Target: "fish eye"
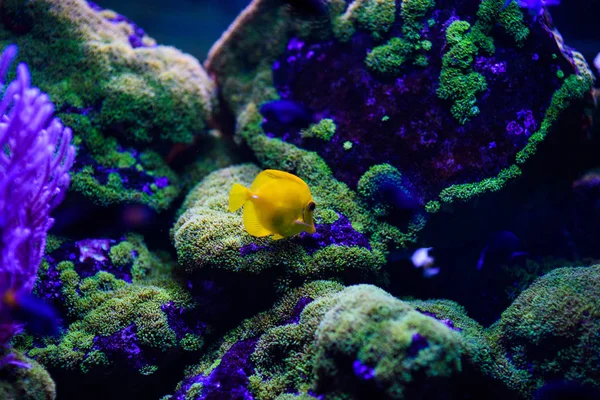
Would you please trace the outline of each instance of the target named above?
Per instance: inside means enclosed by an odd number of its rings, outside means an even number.
[[[309,202],[308,207],[309,211],[311,211],[311,212],[315,210],[316,206],[316,205],[313,201]]]

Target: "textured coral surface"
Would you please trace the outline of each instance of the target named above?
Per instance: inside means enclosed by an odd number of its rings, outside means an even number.
[[[476,0],[253,0],[222,36],[203,63],[177,49],[156,43],[134,20],[85,0],[13,0],[0,3],[0,45],[19,44],[19,61],[28,63],[32,80],[56,105],[56,114],[72,128],[77,154],[71,173],[72,184],[39,264],[33,295],[55,309],[58,334],[41,336],[28,323],[0,355],[14,354],[9,365],[0,365],[0,397],[10,399],[104,399],[159,398],[163,400],[230,399],[532,399],[562,390],[599,391],[598,220],[598,138],[590,134],[593,76],[583,57],[565,44],[546,10],[523,1]],[[244,226],[242,211],[228,212],[230,190],[236,182],[249,188],[260,171],[271,168],[293,173],[307,183],[315,203],[315,231],[277,240],[249,235]],[[13,307],[0,292],[0,318],[13,318]],[[420,248],[432,258],[428,263],[412,258]]]

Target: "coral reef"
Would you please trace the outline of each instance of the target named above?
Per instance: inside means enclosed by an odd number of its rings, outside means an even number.
[[[359,224],[367,218],[360,214],[362,210],[350,199],[340,199],[333,196],[343,196],[338,189],[344,190],[341,184],[336,188],[311,187],[311,192],[317,204],[315,213],[317,233],[311,235],[304,233],[284,241],[274,241],[269,238],[257,238],[249,235],[244,229],[240,211],[233,213],[227,212],[228,192],[223,188],[229,188],[236,182],[248,187],[261,169],[249,163],[216,171],[207,177],[190,192],[181,208],[179,218],[172,230],[174,243],[180,264],[190,273],[211,270],[221,270],[246,276],[269,272],[269,279],[276,279],[281,288],[309,279],[319,279],[334,277],[352,282],[357,280],[376,279],[380,274],[384,259],[381,244],[371,241],[361,231],[367,230]],[[316,170],[311,177],[308,170],[299,177],[309,179],[309,185],[320,171]],[[309,164],[307,168],[315,167]]]
[[[552,213],[540,191],[552,196],[592,157],[583,118],[593,80],[590,70],[578,53],[566,46],[547,15],[535,21],[513,2],[505,7],[501,0],[463,0],[450,4],[425,1],[404,1],[400,5],[392,0],[343,2],[330,0],[327,15],[316,19],[299,18],[269,0],[253,0],[212,49],[204,66],[221,89],[224,103],[237,118],[235,140],[250,148],[261,167],[281,169],[302,176],[314,192],[344,194],[325,206],[344,216],[386,257],[397,248],[435,247],[461,247],[460,243],[477,243],[493,229],[524,229],[505,225],[518,223],[518,215],[536,207],[548,210],[529,226],[551,222],[552,242],[560,241],[562,221],[550,217]],[[282,123],[282,119],[263,111],[264,105],[277,100],[295,104],[312,115],[312,122],[302,126]],[[519,233],[524,242],[536,246],[539,235],[534,229]],[[347,201],[365,207],[359,214],[346,208]],[[577,164],[566,160],[573,154],[580,154]],[[553,188],[544,183],[559,176]],[[335,133],[322,128],[334,124]],[[456,230],[458,221],[466,228]],[[570,135],[560,134],[568,128]]]
[[[157,210],[165,210],[180,191],[179,178],[161,157],[166,155],[164,150],[176,143],[192,143],[196,136],[204,133],[211,113],[215,112],[214,85],[196,60],[171,47],[159,46],[131,21],[115,13],[83,0],[56,1],[52,0],[3,2],[2,7],[3,22],[0,28],[0,44],[17,43],[21,49],[19,57],[29,63],[33,79],[55,102],[58,116],[73,129],[78,152],[73,175],[73,189],[100,205],[130,202],[146,204]]]
[[[191,371],[171,398],[212,398],[223,390],[260,399],[272,399],[287,393],[343,398],[374,390],[384,398],[406,398],[423,390],[420,379],[434,379],[438,384],[460,372],[460,336],[445,325],[417,312],[411,307],[371,285],[359,285],[344,289],[335,283],[324,281],[315,281],[293,290],[279,301],[272,310],[245,321],[237,328],[226,335],[223,344]],[[224,380],[223,371],[238,371],[235,379]]]
[[[599,389],[598,224],[598,138],[591,135],[593,75],[582,55],[565,45],[543,3],[497,0],[253,0],[211,50],[204,66],[179,50],[158,44],[129,18],[85,0],[11,0],[0,3],[0,44],[16,43],[39,91],[19,94],[14,103],[33,101],[18,131],[37,135],[46,149],[47,166],[39,168],[36,157],[24,152],[21,175],[4,166],[0,184],[1,211],[0,323],[12,315],[3,282],[16,279],[9,265],[14,254],[18,270],[27,270],[16,282],[56,313],[57,335],[41,336],[32,322],[22,327],[11,321],[0,328],[0,397],[32,399],[76,398],[247,399],[530,399],[561,381]],[[263,169],[287,171],[306,181],[314,201],[315,234],[304,232],[279,240],[248,234],[240,211],[228,212],[229,192],[235,183],[249,187]],[[21,65],[0,106],[0,140],[19,114],[2,110],[16,90],[30,87],[27,70]],[[77,155],[72,168],[71,132],[54,120],[47,130],[36,129],[52,112],[43,91],[56,104],[56,117],[71,127]],[[4,158],[18,161],[20,147],[37,154],[36,142],[29,147],[10,139],[4,143]],[[423,274],[413,260],[416,251],[426,251],[437,274]],[[55,215],[62,223],[45,240],[51,221],[49,214],[65,194],[69,180],[71,191]],[[34,224],[20,211],[30,198],[37,202]],[[0,62],[0,77],[9,70],[4,58]],[[31,246],[25,251],[15,250],[13,244]]]
[[[457,199],[465,200],[487,191],[500,189],[505,182],[520,175],[520,165],[547,133],[567,106],[590,90],[592,81],[585,66],[572,64],[573,53],[563,50],[546,24],[529,24],[516,3],[502,9],[502,1],[485,0],[475,10],[468,0],[438,9],[432,2],[415,1],[403,2],[399,18],[389,27],[385,17],[380,24],[363,23],[344,41],[333,39],[324,41],[290,22],[285,30],[280,24],[285,17],[267,9],[267,1],[255,1],[213,48],[206,66],[224,88],[225,98],[238,116],[251,101],[258,104],[276,97],[294,101],[314,113],[316,119],[330,118],[336,125],[336,135],[329,141],[310,141],[298,128],[263,125],[265,131],[299,147],[315,151],[326,160],[336,178],[354,188],[362,175],[372,166],[387,162],[399,170],[422,204],[435,200],[450,203]],[[251,68],[238,68],[245,55],[259,48],[256,37],[243,34],[256,28],[260,23],[283,43],[270,43],[260,61]],[[335,6],[331,7],[332,29],[335,35],[341,21],[361,21],[370,4],[395,3],[391,0],[373,3],[356,1],[339,17]],[[378,41],[365,33],[374,33],[382,39],[390,38],[390,43],[376,47]],[[385,69],[387,78],[371,73],[374,68]],[[252,90],[243,90],[242,82],[253,80]],[[349,152],[342,144],[348,141],[354,145]],[[239,89],[234,96],[227,93],[230,87]],[[415,62],[400,62],[410,54]],[[417,102],[427,107],[410,107]],[[265,25],[264,19],[278,22]],[[504,30],[492,29],[496,23]],[[559,69],[565,78],[556,77]],[[433,55],[442,52],[441,60]],[[396,65],[391,72],[389,63]]]
[[[598,298],[600,265],[589,267],[563,268],[556,269],[540,278],[524,291],[502,315],[500,321],[493,327],[495,338],[507,351],[514,364],[520,369],[526,371],[540,381],[567,380],[597,386],[600,361],[597,350],[600,345],[600,340],[598,336],[600,316],[600,302]]]
[[[434,398],[447,391],[452,378],[461,372],[461,338],[444,324],[417,312],[407,304],[403,303],[381,290],[372,286],[359,285],[346,289],[333,299],[333,304],[322,318],[314,334],[316,351],[313,358],[314,388],[315,393],[325,393],[335,398],[372,393],[381,398],[409,399],[414,398]]]
[[[556,379],[566,379],[587,384],[583,378],[571,372],[564,376],[537,373],[527,362],[527,358],[518,358],[515,350],[524,356],[532,345],[519,342],[511,345],[504,330],[516,327],[504,325],[508,318],[521,322],[522,318],[507,317],[523,310],[508,311],[496,327],[485,328],[467,316],[466,310],[455,302],[444,300],[398,300],[377,287],[362,284],[345,288],[333,282],[314,281],[292,290],[280,299],[273,308],[244,321],[208,350],[197,365],[188,369],[185,379],[179,383],[174,394],[163,399],[209,399],[233,393],[240,398],[273,399],[299,398],[367,398],[376,394],[378,398],[478,398],[482,396],[493,399],[514,398],[530,398],[537,389]],[[567,337],[555,340],[556,354],[574,348]],[[554,364],[554,372],[571,363],[575,369],[576,360],[565,358]],[[594,343],[574,345],[582,351],[592,351]],[[514,304],[529,302],[530,295],[524,294]],[[537,332],[544,332],[544,319],[540,319]],[[568,301],[558,301],[556,307],[570,306]],[[594,320],[593,310],[581,316]],[[539,281],[551,280],[555,271]],[[556,270],[572,274],[573,269]],[[579,337],[578,333],[571,332],[572,337]],[[569,350],[564,356],[576,354]],[[583,335],[593,341],[593,335]]]
[[[131,235],[117,240],[96,238],[77,241],[55,238],[49,243],[48,251],[40,268],[34,294],[56,306],[62,316],[63,334],[58,338],[39,338],[26,334],[15,338],[15,346],[48,368],[60,384],[67,385],[76,392],[78,387],[61,380],[73,374],[82,376],[83,385],[106,376],[122,381],[118,388],[103,388],[98,396],[125,390],[136,393],[143,384],[151,394],[153,390],[161,390],[158,380],[165,379],[176,360],[184,359],[203,347],[204,336],[209,329],[200,319],[193,300],[172,273],[174,263],[165,255],[160,256],[149,252],[140,236]]]

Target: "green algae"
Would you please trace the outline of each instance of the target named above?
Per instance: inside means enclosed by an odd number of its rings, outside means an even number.
[[[479,114],[479,109],[477,105],[477,95],[487,89],[487,84],[484,76],[473,70],[474,57],[483,52],[492,55],[495,50],[493,39],[489,34],[495,24],[500,24],[513,39],[518,46],[522,46],[529,33],[529,28],[524,24],[522,13],[517,4],[512,2],[504,9],[500,0],[483,0],[479,6],[476,22],[472,25],[465,21],[459,20],[454,21],[446,30],[446,41],[449,48],[442,58],[442,69],[440,75],[440,85],[437,92],[439,98],[452,101],[451,113],[461,124],[465,124]]]
[[[600,339],[598,335],[600,311],[600,303],[597,299],[599,284],[600,265],[590,267],[568,268],[556,269],[540,278],[524,291],[502,315],[500,320],[490,329],[498,342],[507,349],[518,368],[528,371],[530,364],[539,387],[544,381],[555,380],[558,372],[563,379],[576,381],[585,385],[599,386],[597,380],[599,355],[592,350],[600,347]],[[545,351],[538,351],[549,343],[561,343],[558,347]]]
[[[344,13],[334,18],[332,22],[333,33],[337,40],[344,42],[348,41],[356,31],[356,29],[362,29],[371,32],[372,37],[376,40],[381,40],[390,29],[395,22],[396,6],[395,0],[355,0],[349,4]]]
[[[575,101],[581,100],[586,92],[592,88],[592,81],[583,76],[572,74],[564,80],[563,84],[554,94],[539,129],[529,137],[528,141],[524,148],[517,153],[514,164],[502,170],[494,177],[486,178],[478,182],[453,185],[441,191],[439,198],[443,203],[451,203],[455,201],[466,201],[486,193],[499,191],[510,181],[521,176],[523,164],[536,153],[537,147],[542,143],[554,124],[558,121],[561,114]],[[438,207],[432,207],[430,211],[437,211]]]
[[[186,376],[208,376],[234,343],[257,337],[258,341],[250,357],[254,370],[249,378],[248,387],[254,397],[261,400],[290,397],[289,392],[294,392],[297,398],[310,398],[310,392],[324,393],[330,398],[345,398],[351,395],[347,385],[338,385],[341,380],[358,379],[355,375],[347,376],[347,366],[341,361],[358,359],[366,364],[375,366],[374,372],[380,393],[397,398],[408,398],[419,374],[433,374],[437,380],[449,378],[461,370],[460,336],[440,323],[415,311],[410,305],[394,298],[375,286],[359,285],[346,288],[333,282],[315,281],[292,290],[282,297],[273,308],[244,321],[204,355],[198,365],[187,370]],[[427,337],[431,346],[407,357],[413,335],[418,332]],[[302,313],[294,315],[301,301],[303,305]],[[403,369],[403,373],[397,374],[396,369]],[[328,387],[321,387],[325,381]]]
[[[276,271],[279,276],[277,281],[282,291],[293,281],[311,279],[319,279],[335,275],[362,274],[366,280],[378,275],[385,260],[380,251],[372,251],[365,248],[330,245],[310,254],[302,246],[300,242],[292,238],[286,240],[274,241],[269,238],[256,238],[248,235],[243,226],[241,210],[234,213],[227,212],[228,192],[222,189],[236,182],[249,186],[261,170],[252,164],[243,164],[214,172],[206,178],[188,195],[181,208],[181,215],[172,230],[172,235],[179,263],[189,272],[201,269],[216,269],[234,272],[260,274],[268,270]],[[318,205],[315,215],[316,220],[321,220],[319,209],[323,208],[325,220],[333,221],[338,218],[338,209],[330,206],[319,200],[317,192],[311,186],[311,191]]]
[[[75,171],[72,188],[102,205],[124,202],[139,202],[159,210],[165,209],[179,192],[174,174],[164,162],[153,157],[135,159],[136,150],[122,146],[134,146],[149,153],[165,143],[191,142],[196,135],[206,130],[206,122],[215,106],[213,83],[194,59],[172,48],[162,46],[134,49],[129,46],[125,23],[113,24],[103,19],[114,15],[108,10],[99,13],[91,9],[84,0],[59,1],[51,0],[24,1],[16,0],[3,5],[3,9],[7,17],[0,29],[0,45],[17,44],[19,48],[18,60],[28,64],[33,82],[49,95],[56,107],[56,116],[73,129],[74,143],[81,152],[84,148],[101,167],[115,170],[116,174],[125,173],[132,168],[151,176],[158,171],[171,177],[170,184],[151,195],[141,190],[122,188],[114,177],[106,183],[100,183],[94,170]],[[25,31],[18,34],[11,31],[12,26],[26,27]],[[153,44],[153,40],[145,36],[144,43]]]
[[[28,364],[31,368],[25,368],[14,365],[3,366],[0,370],[0,398],[7,400],[54,400],[56,397],[56,391],[55,384],[48,372],[36,361],[26,357],[22,353],[11,350],[17,361]]]
[[[403,65],[408,61],[412,61],[416,65],[423,67],[428,66],[428,59],[422,51],[427,52],[431,50],[432,43],[428,40],[422,40],[421,36],[421,32],[424,26],[424,19],[428,13],[432,10],[435,5],[434,0],[407,0],[402,2],[400,13],[402,20],[402,37],[393,37],[385,44],[376,47],[369,53],[365,59],[365,64],[368,69],[374,73],[384,76],[395,76],[399,74]]]
[[[327,281],[313,281],[302,286],[291,290],[276,302],[271,309],[260,313],[253,317],[242,321],[239,326],[224,335],[221,341],[212,346],[201,358],[198,364],[187,369],[186,376],[193,376],[199,375],[208,376],[220,363],[223,356],[238,341],[250,339],[260,335],[267,334],[283,344],[285,337],[280,339],[270,331],[273,329],[277,330],[280,325],[287,326],[285,321],[292,317],[299,301],[306,298],[311,299],[320,299],[339,292],[344,288],[340,284]],[[269,343],[266,339],[263,345],[259,344],[251,357],[253,361],[257,363],[255,373],[249,377],[251,390],[257,398],[274,398],[285,391],[285,382],[294,380],[293,374],[301,369],[310,370],[310,366],[304,362],[300,364],[295,364],[289,373],[280,368],[281,364],[290,365],[292,359],[275,359],[267,360]],[[278,392],[271,392],[259,386],[263,373],[274,377],[271,383],[265,384]],[[202,392],[200,388],[192,386],[185,395],[192,397],[191,391],[196,395]],[[296,349],[309,347],[309,343],[289,343]],[[308,330],[301,332],[302,340],[306,342]],[[271,373],[270,371],[278,370],[280,374]],[[177,390],[182,388],[181,383],[177,386]],[[315,309],[320,310],[321,306]]]
[[[381,190],[381,185],[385,184],[403,190],[402,175],[396,168],[389,164],[379,164],[371,167],[360,177],[357,186],[357,192],[371,205],[373,213],[379,217],[383,217],[389,213],[393,207],[385,202],[380,196]]]
[[[331,141],[336,131],[336,125],[332,119],[323,119],[316,124],[312,124],[306,129],[301,131],[302,138],[316,138],[325,141]]]
[[[94,348],[95,338],[107,337],[133,325],[137,341],[142,346],[162,352],[172,350],[196,351],[204,347],[204,339],[200,335],[188,333],[179,340],[169,325],[166,314],[162,307],[168,303],[176,307],[190,308],[196,306],[191,297],[182,287],[173,275],[174,262],[162,253],[155,254],[149,251],[140,235],[130,234],[107,250],[114,266],[129,268],[132,284],[104,270],[84,278],[76,270],[71,260],[59,261],[55,267],[59,274],[63,306],[71,323],[66,325],[60,337],[39,339],[34,345],[33,337],[25,334],[15,337],[14,346],[25,351],[28,356],[49,367],[72,371],[79,371],[85,374],[105,371],[116,362],[107,354]],[[38,280],[34,292],[38,291],[37,284],[48,280],[49,266],[48,261],[43,260],[38,272]],[[139,375],[154,374],[161,368],[161,364],[140,366]],[[61,247],[54,245],[56,251]]]

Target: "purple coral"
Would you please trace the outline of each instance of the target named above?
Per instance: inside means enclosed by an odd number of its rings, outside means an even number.
[[[255,349],[259,338],[255,337],[248,339],[239,341],[232,346],[223,356],[219,364],[209,375],[205,376],[201,374],[186,379],[182,384],[181,389],[176,392],[173,397],[174,400],[183,400],[188,398],[187,393],[194,384],[203,384],[202,395],[197,399],[207,400],[228,398],[244,400],[250,400],[254,398],[247,388],[249,382],[248,377],[254,373],[254,367],[250,361],[250,357]]]
[[[17,68],[17,78],[6,87],[0,105],[0,146],[3,150],[0,156],[0,293],[9,290],[28,294],[33,288],[45,246],[47,233],[54,221],[49,214],[64,198],[70,182],[69,171],[75,156],[75,148],[70,145],[72,131],[53,116],[54,106],[47,95],[30,85],[30,75],[26,64],[19,64]],[[21,326],[0,312],[0,346],[7,346],[12,336],[21,330]],[[19,51],[16,45],[6,47],[0,58],[0,82],[4,84],[6,72]],[[0,361],[0,367],[9,363],[22,365],[9,355]]]
[[[369,380],[374,378],[375,376],[375,369],[367,366],[368,365],[363,364],[360,360],[355,360],[353,363],[353,369],[355,374],[359,379],[364,380]]]

